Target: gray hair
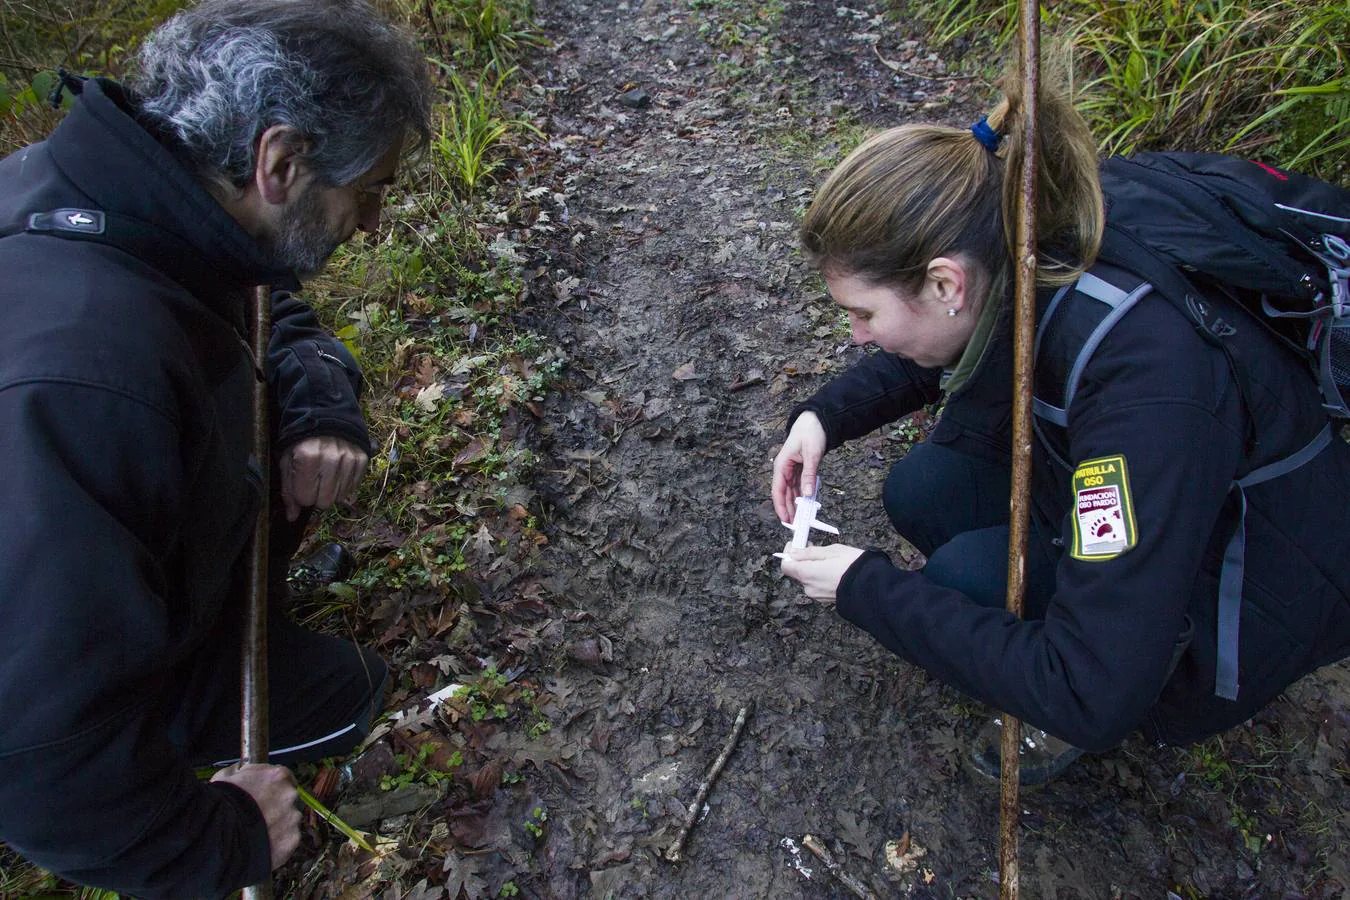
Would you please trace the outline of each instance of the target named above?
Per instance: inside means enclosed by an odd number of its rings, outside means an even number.
[[[280,124],[294,128],[306,145],[303,155],[323,183],[340,186],[356,181],[401,138],[414,153],[424,149],[430,138],[430,90],[425,58],[407,36],[379,18],[365,0],[207,0],[169,20],[149,37],[139,52],[138,74],[130,84],[144,116],[177,142],[179,150],[204,176],[242,187],[253,177],[259,138],[267,128]]]

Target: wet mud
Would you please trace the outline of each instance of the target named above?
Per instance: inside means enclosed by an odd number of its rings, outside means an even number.
[[[953,76],[917,28],[871,4],[587,2],[538,2],[541,25],[554,44],[529,63],[544,98],[568,238],[542,264],[567,288],[537,322],[568,355],[565,388],[545,406],[541,426],[543,529],[550,541],[534,564],[551,602],[567,610],[568,655],[541,678],[555,702],[551,746],[569,748],[546,766],[549,831],[536,853],[527,890],[546,897],[851,897],[799,843],[815,834],[877,896],[997,897],[997,790],[961,763],[969,738],[992,713],[896,658],[782,577],[772,555],[787,539],[768,502],[769,469],[791,406],[858,357],[819,283],[795,249],[798,217],[849,131],[921,118],[966,124],[991,97],[987,83]],[[1022,896],[1047,898],[1340,897],[1348,891],[1350,671],[1339,665],[1303,681],[1250,724],[1195,749],[1153,747],[1137,737],[1107,754],[1085,757],[1049,786],[1022,798]],[[887,468],[926,428],[913,422],[875,433],[827,457],[822,517],[840,527],[847,543],[884,548],[900,563],[921,563],[892,533],[878,500]],[[690,836],[680,865],[662,858],[741,706],[755,709]],[[907,835],[911,867],[901,875],[885,866],[884,846]]]

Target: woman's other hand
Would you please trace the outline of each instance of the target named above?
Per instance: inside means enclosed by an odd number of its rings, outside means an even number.
[[[774,461],[772,488],[772,496],[776,513],[781,521],[791,523],[795,515],[795,502],[798,496],[813,494],[820,463],[826,451],[826,433],[816,413],[807,411],[798,416]]]
[[[827,546],[792,549],[789,545],[784,548],[785,557],[782,562],[782,572],[802,584],[806,597],[823,602],[835,602],[839,583],[846,571],[866,551],[840,543]]]

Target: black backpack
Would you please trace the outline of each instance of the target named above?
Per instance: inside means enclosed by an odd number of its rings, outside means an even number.
[[[1035,431],[1051,458],[1072,472],[1067,450],[1068,412],[1083,372],[1097,347],[1121,318],[1155,287],[1190,319],[1204,337],[1225,353],[1244,400],[1251,395],[1229,317],[1250,315],[1307,362],[1329,416],[1350,419],[1345,397],[1350,396],[1350,192],[1305,176],[1249,161],[1212,154],[1149,153],[1108,159],[1100,169],[1108,216],[1098,265],[1054,294],[1040,320],[1036,341]],[[1306,446],[1285,448],[1286,455],[1233,481],[1240,516],[1229,542],[1220,578],[1216,694],[1232,701],[1238,692],[1238,631],[1243,579],[1245,488],[1287,474],[1319,454],[1333,439],[1331,422]]]
[[[1129,158],[1113,157],[1102,166],[1101,177],[1108,208],[1105,260],[1128,258],[1143,254],[1163,259],[1199,287],[1222,291],[1296,349],[1313,368],[1329,414],[1350,419],[1345,397],[1350,396],[1350,192],[1308,177],[1247,160],[1208,154],[1146,153]],[[1181,298],[1185,294],[1158,284],[1165,292]]]

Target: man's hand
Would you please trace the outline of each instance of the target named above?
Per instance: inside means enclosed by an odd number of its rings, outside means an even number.
[[[369,460],[367,454],[349,442],[334,436],[320,436],[306,439],[288,449],[280,461],[281,493],[288,521],[295,521],[305,507],[328,508],[339,500],[350,500],[365,473]]]
[[[293,775],[287,767],[267,764],[237,764],[216,773],[210,780],[227,782],[246,791],[256,803],[266,823],[271,851],[271,866],[274,871],[286,862],[299,845],[301,813]]]
[[[791,523],[795,515],[795,501],[797,497],[814,493],[816,475],[826,450],[826,434],[823,426],[815,413],[808,411],[799,415],[774,461],[772,486],[771,491],[776,513],[781,521]]]
[[[792,549],[790,543],[783,548],[787,558],[782,561],[782,572],[800,583],[807,598],[823,602],[835,602],[839,583],[846,571],[865,551],[851,546],[836,544],[823,547],[809,547],[802,549]]]

